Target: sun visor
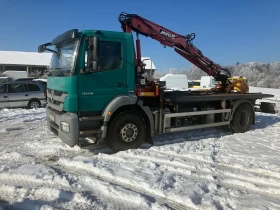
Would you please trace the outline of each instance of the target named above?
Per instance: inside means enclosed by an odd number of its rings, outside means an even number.
[[[78,29],[73,29],[71,30],[70,30],[58,36],[52,40],[51,45],[56,45],[62,42],[72,39],[77,38],[78,33]]]

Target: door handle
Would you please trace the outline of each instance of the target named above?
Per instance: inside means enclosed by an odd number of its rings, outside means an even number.
[[[118,84],[115,84],[115,86],[120,87],[127,87],[127,84],[120,83],[116,83]]]
[[[28,94],[24,95],[27,96],[28,96]]]
[[[7,98],[9,96],[3,96],[3,98]]]

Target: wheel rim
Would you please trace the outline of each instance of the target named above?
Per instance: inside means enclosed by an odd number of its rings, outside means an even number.
[[[38,108],[39,107],[39,103],[37,102],[32,102],[30,105],[31,108]]]
[[[138,130],[136,125],[131,123],[126,123],[128,124],[125,124],[121,127],[120,132],[121,140],[127,143],[133,142],[137,137],[138,133]]]
[[[248,116],[246,112],[241,112],[240,115],[238,122],[241,127],[247,126],[246,125],[248,122]]]

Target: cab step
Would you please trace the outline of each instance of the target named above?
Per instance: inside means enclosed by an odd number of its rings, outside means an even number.
[[[86,130],[80,131],[81,136],[82,135],[87,134],[97,134],[102,132],[103,131],[99,129],[96,129],[92,130]]]
[[[104,116],[91,116],[89,117],[85,117],[79,118],[79,121],[88,121],[99,120],[103,120],[104,118]]]

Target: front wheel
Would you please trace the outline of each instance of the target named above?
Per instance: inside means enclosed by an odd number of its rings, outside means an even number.
[[[130,112],[128,113],[122,113],[116,116],[109,125],[107,133],[107,136],[105,140],[107,144],[110,148],[116,152],[119,151],[130,149],[134,149],[139,148],[144,141],[146,136],[146,132],[145,125],[144,121],[142,117],[135,113]]]
[[[234,114],[233,119],[230,126],[231,130],[236,133],[243,133],[249,130],[249,129],[252,124],[254,116],[254,112],[250,105],[246,103],[242,104],[237,108],[237,109]]]

